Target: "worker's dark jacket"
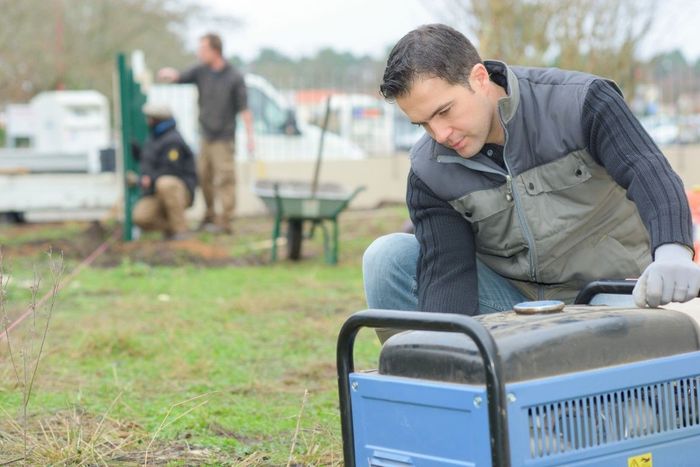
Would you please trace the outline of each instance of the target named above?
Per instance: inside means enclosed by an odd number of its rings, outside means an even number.
[[[183,180],[190,194],[191,204],[194,199],[194,194],[197,183],[197,177],[193,153],[176,128],[176,124],[174,118],[160,122],[151,129],[151,136],[144,145],[141,154],[141,174],[150,176],[152,181],[150,187],[142,194],[147,195],[153,194],[154,189],[157,178],[163,175],[169,175],[176,176]]]
[[[500,62],[485,62],[490,74],[501,74],[508,95],[499,101],[498,109],[505,132],[504,168],[485,154],[466,159],[426,135],[412,149],[407,201],[421,249],[417,279],[420,310],[471,313],[478,312],[476,257],[532,299],[554,298],[571,300],[585,283],[597,279],[638,277],[652,259],[651,251],[662,243],[676,242],[692,245],[690,217],[681,182],[658,149],[627,110],[616,84],[591,75],[554,69],[510,68]]]

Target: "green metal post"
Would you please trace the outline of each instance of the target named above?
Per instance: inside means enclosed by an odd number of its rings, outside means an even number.
[[[338,260],[339,240],[339,231],[338,220],[337,216],[332,218],[333,226],[332,252],[332,256],[330,264],[337,264]]]
[[[140,189],[138,184],[129,183],[129,174],[139,175],[139,165],[132,152],[132,143],[144,144],[147,134],[147,124],[141,109],[146,100],[146,96],[141,91],[140,85],[134,81],[132,72],[126,61],[125,55],[121,52],[117,57],[117,61],[119,84],[119,92],[123,158],[124,178],[124,216],[123,237],[124,241],[132,241],[133,235],[132,210],[140,195]]]
[[[320,225],[323,233],[324,258],[327,264],[332,264],[330,253],[331,251],[330,241],[328,229],[323,219],[318,221],[318,225]]]
[[[271,262],[275,262],[277,259],[277,241],[280,234],[281,226],[281,215],[279,212],[275,212],[275,217],[272,236],[271,257]]]
[[[271,258],[271,262],[275,262],[277,258],[277,240],[280,235],[281,225],[283,218],[283,209],[281,197],[279,193],[279,188],[278,184],[274,184],[274,189],[275,199],[276,205],[275,214],[275,218],[272,236]]]

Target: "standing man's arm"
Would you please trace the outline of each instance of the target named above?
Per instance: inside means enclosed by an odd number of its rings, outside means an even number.
[[[248,155],[251,159],[254,158],[255,146],[254,124],[252,112],[248,109],[246,109],[241,112],[241,114],[244,124],[246,128],[247,140],[247,145]]]
[[[174,68],[168,67],[161,68],[157,73],[157,79],[162,82],[184,84],[196,84],[197,74],[199,66],[195,66],[181,72]]]
[[[248,102],[247,89],[243,75],[238,75],[239,77],[231,97],[233,100],[233,106],[237,114],[240,113],[246,129],[248,157],[253,158],[255,149],[254,119],[252,113],[248,107]]]
[[[693,254],[692,220],[682,182],[654,142],[631,112],[619,93],[607,82],[600,80],[591,84],[585,99],[583,113],[584,131],[589,141],[588,147],[592,155],[603,164],[615,181],[627,190],[627,196],[636,204],[641,217],[650,234],[653,262],[642,274],[634,291],[635,301],[639,307],[647,305],[654,307],[674,301],[683,302],[696,297],[700,288],[700,267],[692,262]]]
[[[157,75],[157,80],[164,82],[171,83],[177,82],[180,74],[179,71],[174,68],[170,67],[165,67],[158,70]]]
[[[479,314],[479,307],[475,249],[473,232],[468,222],[445,201],[437,197],[414,172],[410,171],[408,179],[407,200],[410,215],[415,227],[415,235],[421,247],[417,267],[418,303],[418,311],[456,313],[470,315]]]

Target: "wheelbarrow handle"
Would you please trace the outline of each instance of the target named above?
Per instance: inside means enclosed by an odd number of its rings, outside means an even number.
[[[337,349],[337,364],[344,461],[346,466],[357,466],[355,457],[351,399],[349,393],[349,375],[354,371],[353,350],[355,338],[360,328],[380,328],[384,327],[407,330],[458,332],[465,334],[474,341],[483,360],[486,374],[486,385],[491,445],[492,465],[496,467],[510,467],[510,455],[505,392],[505,385],[499,353],[494,339],[487,329],[476,320],[468,316],[455,314],[370,309],[353,314],[344,324],[338,336]]]
[[[357,194],[366,189],[366,187],[364,186],[359,186],[354,190],[334,212],[331,217],[335,217],[340,214],[357,195]]]

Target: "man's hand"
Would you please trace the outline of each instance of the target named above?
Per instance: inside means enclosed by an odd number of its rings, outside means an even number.
[[[128,170],[125,174],[127,186],[131,187],[135,187],[139,185],[140,183],[140,179],[138,174],[132,170]]]
[[[655,252],[655,260],[648,266],[639,279],[633,291],[633,296],[635,303],[638,307],[648,306],[654,308],[673,302],[685,302],[697,297],[700,289],[700,266],[692,261],[692,251],[680,244],[672,243],[659,246]]]
[[[255,155],[255,144],[254,140],[250,135],[247,140],[247,152],[248,156],[251,160],[254,159]]]
[[[179,77],[179,72],[175,69],[171,67],[166,67],[160,69],[157,73],[157,79],[160,81],[167,82],[171,83],[176,81]]]
[[[246,109],[241,112],[241,115],[245,125],[247,133],[247,144],[248,156],[251,160],[254,158],[255,146],[255,131],[254,126],[253,115],[250,109]]]
[[[141,186],[144,189],[148,189],[151,185],[152,181],[150,176],[146,175],[143,175],[140,180]]]

